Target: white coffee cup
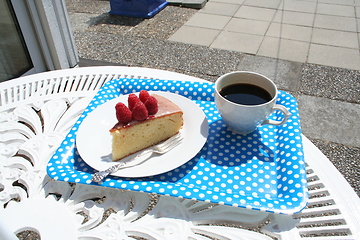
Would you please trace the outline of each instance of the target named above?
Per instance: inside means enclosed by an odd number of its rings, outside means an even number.
[[[224,121],[227,125],[229,129],[235,133],[246,135],[254,131],[258,126],[267,124],[276,125],[280,125],[285,123],[292,114],[283,106],[275,103],[277,99],[277,95],[278,91],[276,85],[268,78],[258,73],[243,71],[234,72],[228,73],[218,78],[215,83],[215,103]],[[239,84],[249,84],[257,86],[267,91],[270,95],[269,100],[264,103],[256,105],[239,104],[229,100],[220,94],[220,91],[225,87],[234,84]],[[279,110],[283,112],[284,118],[280,121],[271,120],[267,119],[271,113],[276,110]]]

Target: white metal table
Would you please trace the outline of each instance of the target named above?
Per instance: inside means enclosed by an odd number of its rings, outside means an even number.
[[[303,142],[310,198],[308,205],[302,212],[294,215],[283,215],[213,204],[206,202],[163,196],[156,197],[142,192],[136,192],[56,181],[52,180],[46,173],[46,166],[51,156],[99,88],[107,81],[118,78],[159,79],[194,81],[205,81],[200,79],[177,73],[153,69],[124,67],[89,67],[47,72],[24,77],[1,83],[0,94],[0,198],[2,205],[0,211],[0,239],[16,239],[14,234],[26,230],[36,231],[43,239],[131,239],[138,236],[147,239],[272,239],[268,236],[281,239],[322,238],[331,239],[360,239],[360,200],[351,187],[326,157],[303,135]]]

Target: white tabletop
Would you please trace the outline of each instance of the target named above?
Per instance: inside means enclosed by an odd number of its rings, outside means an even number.
[[[8,231],[2,232],[3,236],[26,229],[36,230],[45,239],[71,239],[90,236],[96,236],[109,239],[110,235],[117,238],[126,238],[130,235],[159,239],[170,239],[173,235],[201,239],[199,233],[209,236],[234,239],[240,236],[257,239],[270,239],[265,235],[223,224],[231,223],[251,226],[255,229],[270,218],[272,220],[261,228],[261,232],[284,239],[300,239],[300,235],[321,235],[329,232],[336,236],[331,239],[359,239],[360,200],[350,186],[328,159],[306,137],[302,136],[310,193],[309,207],[294,216],[288,216],[225,206],[165,196],[156,198],[140,192],[124,192],[113,189],[77,184],[71,187],[68,183],[51,180],[46,174],[46,165],[52,155],[78,117],[99,88],[108,80],[124,77],[142,79],[147,78],[190,81],[205,81],[198,78],[166,71],[143,68],[115,67],[91,67],[55,71],[38,74],[0,83],[0,134],[1,158],[0,165],[1,193],[0,226]],[[102,224],[101,220],[108,208],[116,210]],[[88,214],[88,220],[84,222],[78,211]],[[149,203],[156,203],[155,207],[149,208]],[[345,232],[347,236],[338,236],[340,232]],[[310,227],[315,224],[322,224],[318,227]],[[333,226],[334,221],[342,224]],[[327,216],[331,211],[336,215]],[[213,222],[218,226],[208,226]],[[318,217],[306,217],[313,214]],[[25,187],[17,187],[18,183]],[[17,198],[18,202],[10,200]]]

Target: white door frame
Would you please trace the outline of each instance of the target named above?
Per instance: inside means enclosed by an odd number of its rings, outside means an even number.
[[[77,66],[79,60],[77,51],[73,37],[66,7],[64,0],[10,0],[12,4],[27,46],[34,66],[35,67],[24,75],[51,70],[53,70],[69,68]]]

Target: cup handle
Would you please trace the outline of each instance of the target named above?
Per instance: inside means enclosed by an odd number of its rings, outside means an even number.
[[[285,123],[291,115],[291,113],[285,107],[281,105],[275,104],[272,109],[272,112],[276,110],[279,110],[283,112],[284,116],[284,117],[281,121],[269,120],[265,120],[262,125],[268,124],[275,125],[281,125]]]

